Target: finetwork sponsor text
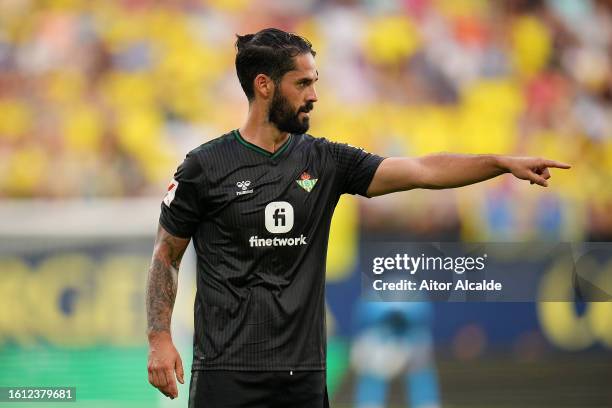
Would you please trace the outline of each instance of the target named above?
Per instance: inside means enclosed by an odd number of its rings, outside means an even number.
[[[249,243],[250,247],[270,247],[289,246],[293,246],[306,245],[307,243],[306,238],[303,234],[298,237],[294,237],[282,238],[278,237],[270,238],[260,238],[257,236],[251,236],[249,239]]]

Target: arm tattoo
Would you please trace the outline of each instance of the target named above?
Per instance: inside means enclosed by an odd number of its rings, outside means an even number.
[[[190,239],[176,238],[168,233],[160,226],[158,232],[151,264],[148,275],[146,291],[146,302],[148,326],[148,333],[165,331],[170,333],[170,327],[171,317],[177,291],[179,265]]]

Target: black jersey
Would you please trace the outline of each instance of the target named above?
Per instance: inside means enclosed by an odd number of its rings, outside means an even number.
[[[178,169],[161,206],[160,224],[172,235],[185,238],[192,237],[197,255],[197,290],[194,311],[195,324],[193,369],[256,370],[319,370],[325,368],[326,344],[324,285],[326,253],[332,214],[341,194],[345,193],[365,195],[375,172],[383,158],[353,147],[306,135],[291,135],[283,146],[272,154],[246,141],[234,130],[191,151]]]

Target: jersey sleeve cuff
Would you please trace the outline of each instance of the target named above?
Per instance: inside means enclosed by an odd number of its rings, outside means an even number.
[[[368,190],[377,170],[380,165],[386,158],[386,157],[375,156],[375,158],[376,162],[372,165],[372,169],[370,173],[368,175],[364,182],[365,186],[364,190],[360,195],[366,198],[372,198],[367,193]]]
[[[175,228],[175,227],[171,225],[166,221],[165,220],[163,216],[160,216],[159,220],[159,224],[170,234],[178,238],[186,239],[190,239],[192,237],[193,233],[189,232],[180,231]]]

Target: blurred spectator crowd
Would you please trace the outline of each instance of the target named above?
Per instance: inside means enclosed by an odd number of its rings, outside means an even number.
[[[362,207],[365,228],[374,231],[408,231],[416,237],[451,238],[482,240],[564,239],[612,240],[612,1],[596,0],[329,0],[276,1],[223,0],[0,0],[0,198],[36,198],[161,196],[174,169],[188,150],[242,124],[248,108],[234,72],[234,36],[272,26],[296,32],[310,39],[316,51],[320,77],[311,133],[359,146],[383,155],[418,155],[440,151],[537,155],[568,162],[574,166],[570,172],[554,172],[550,189],[542,189],[504,177],[460,190],[398,194],[366,202]]]

